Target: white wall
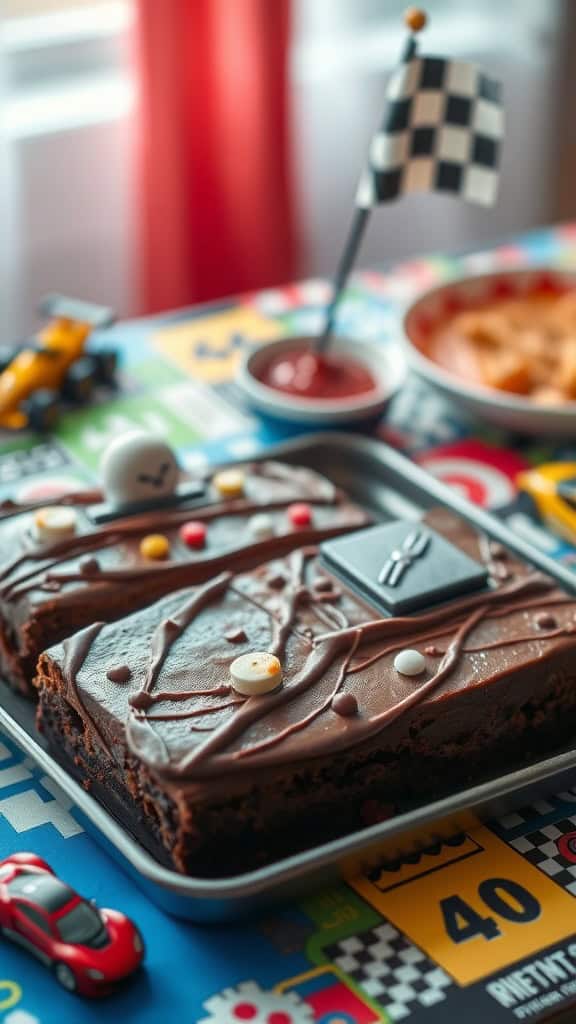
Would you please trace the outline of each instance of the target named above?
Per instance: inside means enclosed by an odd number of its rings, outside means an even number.
[[[0,317],[0,339],[9,340],[24,334],[36,325],[34,311],[40,297],[50,289],[113,305],[122,316],[134,311],[135,216],[131,109],[134,96],[129,57],[130,25],[133,11],[131,0],[103,0],[98,4],[77,5],[64,13],[39,10],[38,17],[18,17],[16,7],[0,26],[0,58],[5,80],[4,102],[0,106],[0,141],[5,172],[0,196],[0,292],[10,292],[14,315]],[[11,220],[13,237],[6,237]]]
[[[32,312],[38,299],[44,292],[54,290],[110,305],[122,316],[134,310],[134,274],[135,254],[134,231],[135,205],[132,182],[130,120],[122,119],[59,132],[39,135],[13,143],[20,186],[19,222],[21,237],[21,273],[19,293],[19,321],[28,328],[34,321]]]
[[[11,148],[7,144],[4,129],[4,112],[6,108],[6,93],[5,66],[0,51],[0,341],[11,337],[17,328],[18,320],[16,313],[17,301],[18,273],[20,262],[17,249],[17,234],[15,229],[17,194],[17,183]]]

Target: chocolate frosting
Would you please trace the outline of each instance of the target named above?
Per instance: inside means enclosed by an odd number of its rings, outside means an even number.
[[[34,505],[4,508],[5,515],[0,524],[0,546],[5,558],[0,565],[0,612],[10,635],[19,636],[17,656],[35,659],[42,649],[63,638],[69,632],[101,619],[112,621],[179,588],[200,583],[226,570],[240,571],[306,543],[337,535],[367,522],[365,513],[339,492],[330,482],[312,470],[268,461],[244,464],[245,496],[235,499],[221,499],[208,488],[205,505],[162,507],[95,526],[83,506],[94,500],[95,491],[63,496],[59,502],[78,506],[78,528],[75,535],[51,544],[39,545],[32,530]],[[158,563],[144,559],[140,549],[141,538],[151,533],[165,533],[170,543],[170,559]],[[180,526],[191,518],[208,524],[207,547],[201,551],[191,550],[180,538]],[[303,499],[315,508],[311,527],[295,531],[288,520],[287,507]],[[271,517],[276,535],[264,541],[254,541],[247,528],[251,514],[265,511]]]
[[[108,738],[122,730],[126,747],[166,784],[189,787],[242,785],[265,770],[337,754],[354,746],[364,750],[383,741],[401,743],[409,728],[426,728],[426,707],[441,701],[447,717],[473,702],[487,700],[490,686],[507,675],[520,687],[524,671],[537,664],[542,673],[551,659],[563,651],[575,652],[574,601],[551,580],[499,552],[497,561],[506,567],[506,579],[499,575],[491,588],[410,617],[383,619],[320,567],[315,549],[307,547],[244,574],[223,573],[198,589],[177,593],[122,622],[80,634],[63,649],[57,647],[41,659],[41,670],[54,678],[51,666],[59,667],[72,700],[89,723]],[[244,699],[229,692],[229,665],[239,651],[269,650],[281,658],[285,681],[280,691]],[[452,515],[438,509],[426,519],[473,557],[493,558],[485,540]],[[407,646],[429,652],[428,671],[417,679],[400,676],[393,667],[394,654]],[[103,671],[113,651],[132,668],[131,686],[110,686]],[[224,636],[233,627],[244,628],[249,640],[229,648]],[[555,627],[547,630],[539,623],[553,608]],[[275,586],[279,573],[287,580],[282,591]]]

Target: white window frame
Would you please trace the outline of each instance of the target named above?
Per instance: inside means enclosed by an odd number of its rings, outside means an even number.
[[[55,132],[119,119],[128,115],[133,107],[134,89],[125,60],[125,39],[132,22],[132,7],[124,0],[109,0],[108,3],[40,15],[6,19],[0,26],[0,46],[4,62],[7,85],[3,116],[3,132],[6,139],[20,139],[48,132]]]

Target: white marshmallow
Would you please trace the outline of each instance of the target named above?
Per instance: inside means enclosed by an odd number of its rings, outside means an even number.
[[[175,493],[179,480],[179,467],[174,454],[169,446],[162,438],[146,432],[137,430],[127,432],[118,436],[107,448],[102,458],[100,467],[101,477],[106,499],[112,506],[120,507],[138,502],[153,502],[158,499],[166,498]]]

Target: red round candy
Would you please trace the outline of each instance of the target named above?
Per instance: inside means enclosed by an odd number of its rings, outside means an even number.
[[[204,547],[206,542],[207,531],[205,526],[202,522],[196,521],[190,521],[182,525],[180,532],[180,536],[182,540],[189,548],[200,549]]]
[[[312,521],[312,511],[310,506],[305,503],[294,503],[288,507],[288,517],[292,525],[296,527],[302,527],[309,526]]]

